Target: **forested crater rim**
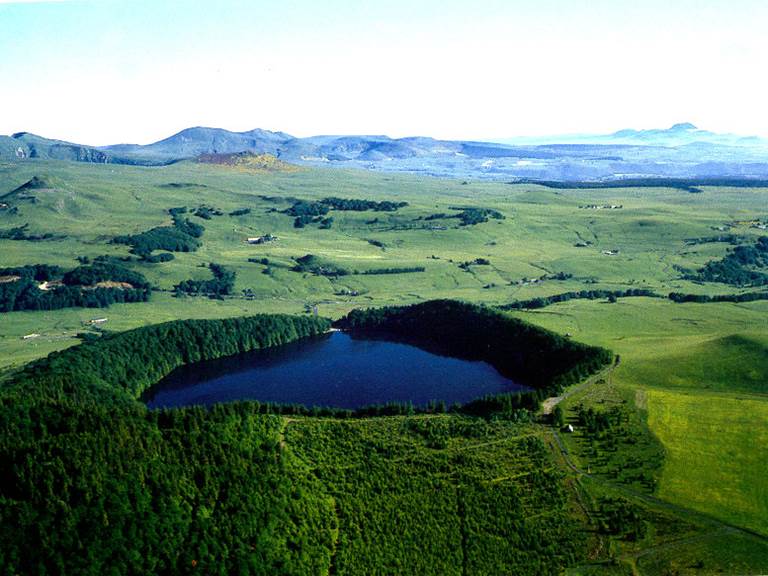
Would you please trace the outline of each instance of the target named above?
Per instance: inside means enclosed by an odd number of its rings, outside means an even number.
[[[179,366],[276,346],[325,333],[334,328],[357,334],[380,335],[420,342],[420,347],[440,347],[447,355],[484,361],[515,381],[531,388],[530,392],[488,395],[454,408],[468,414],[483,415],[537,407],[540,400],[597,371],[614,360],[611,351],[582,344],[486,307],[450,300],[434,300],[412,305],[354,310],[334,323],[323,317],[276,314],[213,320],[183,320],[148,326],[105,336],[50,355],[28,365],[12,379],[11,388],[39,397],[77,402],[92,402],[135,405],[144,393]],[[258,406],[260,411],[274,413],[344,415],[370,415],[410,413],[412,406],[376,406],[358,410],[334,409],[313,412],[303,406],[264,404]]]

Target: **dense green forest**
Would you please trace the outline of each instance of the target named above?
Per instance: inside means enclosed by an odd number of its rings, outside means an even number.
[[[232,320],[173,322],[102,337],[30,364],[0,391],[0,453],[4,463],[0,485],[0,513],[3,527],[0,569],[3,573],[48,574],[162,574],[166,573],[245,574],[315,574],[327,567],[334,522],[327,499],[307,487],[316,482],[300,471],[286,469],[287,456],[279,446],[280,419],[256,414],[246,403],[151,413],[132,399],[178,365],[278,344],[325,331],[330,322],[315,317],[261,316]]]
[[[522,576],[560,574],[563,568],[583,556],[584,540],[566,513],[566,496],[558,473],[550,465],[548,448],[527,427],[503,421],[490,421],[474,418],[439,416],[417,418],[397,417],[359,421],[307,420],[288,424],[285,437],[301,459],[309,463],[334,500],[340,524],[331,574],[360,574],[477,575],[512,574]],[[481,448],[488,442],[494,447],[490,453]]]
[[[313,316],[263,315],[237,319],[177,321],[101,336],[27,365],[0,388],[0,505],[1,527],[0,572],[12,574],[374,574],[556,574],[583,555],[583,536],[569,525],[565,492],[544,445],[526,426],[507,419],[474,418],[459,414],[357,420],[285,418],[265,413],[270,407],[250,402],[149,412],[136,398],[179,365],[281,344],[327,331],[331,321]],[[575,343],[484,308],[446,300],[412,306],[355,312],[340,323],[355,331],[414,330],[426,345],[438,345],[485,358],[529,376],[532,384],[555,386],[567,373],[585,373],[612,359],[609,352]],[[508,355],[529,340],[531,345],[515,353],[533,353],[532,366]],[[509,395],[497,401],[524,410],[525,396]],[[492,453],[475,448],[494,444]]]

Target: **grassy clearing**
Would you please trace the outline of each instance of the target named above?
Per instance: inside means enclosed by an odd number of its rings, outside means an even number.
[[[637,385],[645,385],[669,388],[708,390],[724,392],[744,392],[762,394],[768,394],[768,337],[764,334],[735,334],[688,345],[669,347],[654,357],[637,359],[625,376],[625,380]]]

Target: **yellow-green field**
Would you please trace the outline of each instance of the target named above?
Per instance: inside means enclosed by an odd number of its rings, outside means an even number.
[[[730,397],[717,393],[684,393],[656,390],[648,390],[647,394],[648,420],[651,429],[664,445],[666,453],[658,494],[662,498],[711,514],[728,522],[768,535],[768,482],[766,475],[768,464],[768,403],[765,398],[752,398],[738,395]]]

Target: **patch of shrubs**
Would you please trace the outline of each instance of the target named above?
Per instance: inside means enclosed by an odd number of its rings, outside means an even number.
[[[218,216],[223,215],[223,212],[220,210],[211,206],[201,205],[194,210],[193,213],[196,216],[206,220],[210,220],[214,216]]]
[[[24,225],[4,230],[0,230],[0,239],[5,239],[17,241],[40,241],[67,238],[63,235],[56,235],[52,233],[34,234],[29,234],[27,231],[29,226],[28,222]]]
[[[477,258],[471,261],[466,261],[459,264],[459,268],[466,270],[469,270],[471,266],[475,265],[479,265],[486,266],[490,265],[490,261],[485,258]]]

